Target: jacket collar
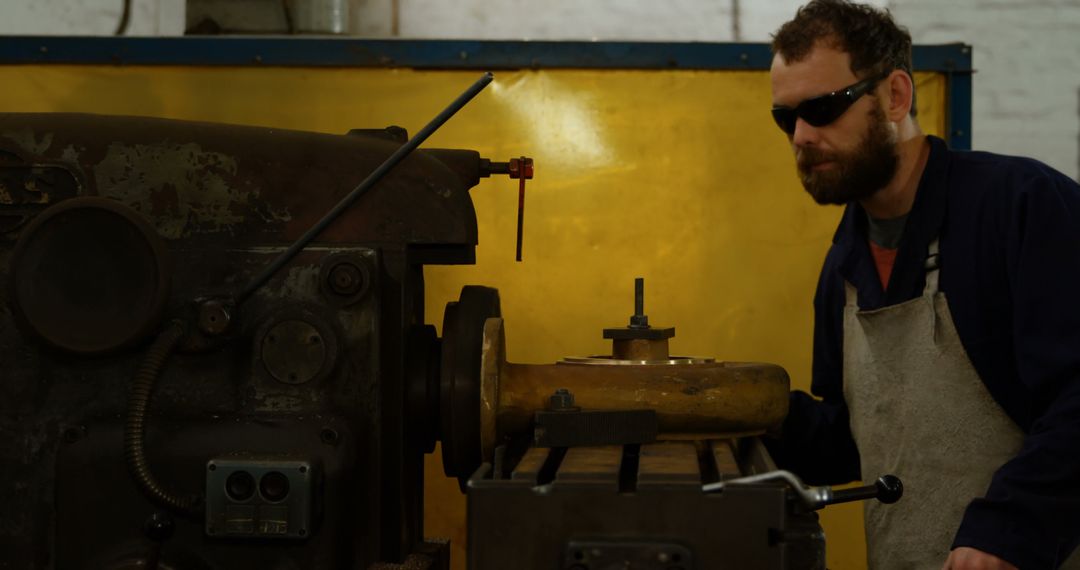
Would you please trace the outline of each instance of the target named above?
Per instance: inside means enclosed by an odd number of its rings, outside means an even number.
[[[930,146],[929,155],[917,189],[916,197],[906,223],[887,291],[883,292],[869,248],[865,210],[857,203],[848,203],[833,240],[838,256],[838,267],[843,278],[854,285],[858,291],[859,306],[864,309],[872,309],[905,301],[920,295],[925,285],[924,265],[929,245],[941,232],[947,205],[947,177],[951,156],[943,139],[927,135]]]

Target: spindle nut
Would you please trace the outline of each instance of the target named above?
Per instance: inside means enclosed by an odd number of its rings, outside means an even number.
[[[330,288],[334,293],[345,296],[353,295],[360,291],[363,286],[364,279],[361,270],[351,263],[344,262],[336,265],[331,269],[328,279],[328,284]]]
[[[204,334],[215,336],[224,333],[228,328],[231,322],[231,304],[223,300],[217,299],[210,299],[199,304],[198,313],[198,322],[199,328]]]
[[[549,409],[553,411],[576,411],[581,409],[575,405],[574,395],[567,389],[561,388],[556,390],[554,394],[550,397],[549,404]]]

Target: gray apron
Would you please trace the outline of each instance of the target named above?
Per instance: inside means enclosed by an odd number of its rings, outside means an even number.
[[[926,286],[922,296],[898,305],[870,311],[859,311],[854,287],[847,283],[847,301],[844,312],[844,396],[850,411],[851,429],[860,452],[863,480],[872,481],[882,474],[895,474],[903,480],[905,495],[897,504],[883,505],[874,500],[865,502],[865,526],[870,570],[939,570],[949,555],[951,544],[969,501],[985,495],[994,472],[1020,450],[1024,434],[992,398],[968,358],[956,330],[944,294],[938,291],[937,239],[930,247]]]

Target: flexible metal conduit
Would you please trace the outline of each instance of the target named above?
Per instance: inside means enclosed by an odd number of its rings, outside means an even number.
[[[131,386],[128,401],[128,410],[124,433],[125,457],[128,469],[141,491],[156,504],[182,514],[196,515],[201,512],[203,500],[201,496],[180,496],[167,491],[152,474],[144,449],[147,413],[154,386],[164,364],[185,332],[182,321],[174,320],[167,325],[148,350],[139,366]]]

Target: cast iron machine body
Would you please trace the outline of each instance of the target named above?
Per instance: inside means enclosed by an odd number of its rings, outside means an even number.
[[[434,445],[437,396],[438,342],[424,315],[423,265],[473,263],[478,232],[469,190],[483,177],[509,169],[468,150],[421,150],[413,152],[239,304],[235,295],[407,140],[402,129],[367,130],[335,135],[152,119],[53,114],[5,114],[0,116],[0,361],[4,370],[0,388],[0,552],[0,568],[198,568],[367,568],[404,562],[439,568],[445,564],[446,545],[425,544],[422,532],[422,459]]]

